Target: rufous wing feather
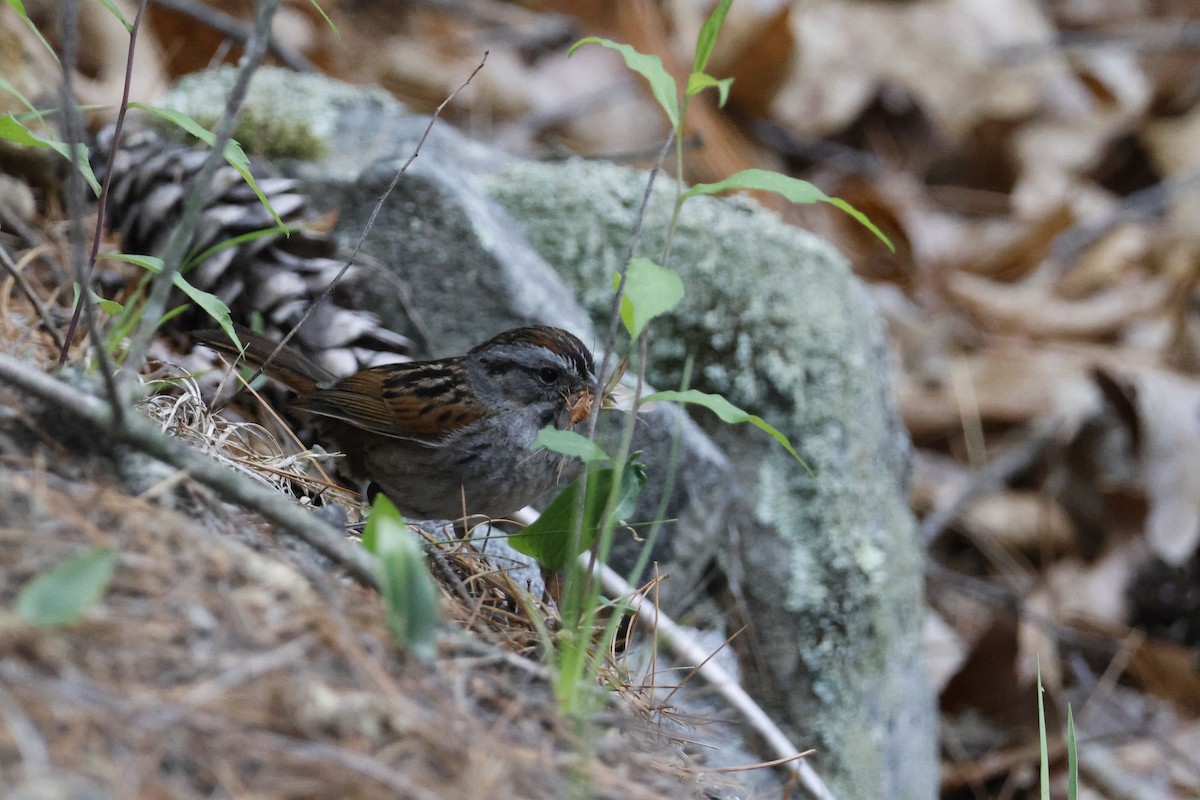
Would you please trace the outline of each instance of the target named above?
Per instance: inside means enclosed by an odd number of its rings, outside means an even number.
[[[363,430],[394,438],[410,438],[434,444],[452,432],[477,420],[484,415],[484,407],[455,388],[453,375],[440,367],[432,367],[428,361],[409,364],[394,364],[363,370],[297,400],[295,407],[311,413],[338,419]]]

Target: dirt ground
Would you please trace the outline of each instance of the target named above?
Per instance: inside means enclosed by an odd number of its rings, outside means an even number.
[[[1080,734],[1083,797],[1200,798],[1200,369],[1197,102],[1200,98],[1200,19],[1191,0],[994,0],[762,2],[735,2],[708,71],[736,79],[725,110],[701,94],[690,108],[685,178],[712,182],[748,166],[772,168],[806,179],[864,211],[898,245],[895,255],[839,212],[763,199],[790,221],[831,238],[848,256],[890,324],[899,410],[916,446],[911,500],[928,547],[929,662],[942,707],[943,799],[1034,797],[1037,770],[1035,673],[1047,684],[1056,797],[1064,785],[1062,725],[1069,702]],[[312,791],[313,765],[358,792],[437,791],[502,797],[509,788],[552,797],[582,768],[605,796],[640,797],[627,787],[674,779],[645,759],[596,755],[584,769],[550,712],[542,681],[502,653],[442,642],[443,666],[431,671],[398,659],[352,582],[309,574],[263,526],[206,498],[189,498],[177,514],[122,496],[106,475],[114,466],[25,425],[36,412],[4,399],[2,600],[28,575],[81,545],[110,542],[122,551],[112,595],[76,630],[50,635],[7,620],[0,635],[6,684],[42,701],[30,708],[0,693],[0,765],[70,763],[80,779],[174,796]],[[610,51],[566,48],[583,35],[609,36],[661,55],[673,74],[685,75],[707,3],[333,1],[322,5],[340,29],[336,36],[308,2],[285,2],[272,61],[384,87],[415,109],[431,111],[490,53],[487,66],[445,112],[446,121],[532,158],[607,157],[645,165],[666,130],[649,94]],[[138,58],[134,95],[147,100],[180,75],[238,57],[243,4],[219,3],[233,21],[199,20],[195,6],[154,10]],[[125,72],[126,34],[88,18],[92,49],[78,89],[87,102],[114,102]],[[15,214],[31,233],[11,240],[19,257],[38,249],[62,217],[10,187],[6,233]],[[54,71],[32,58],[3,72],[20,87]],[[0,319],[21,330],[35,314],[24,307]],[[47,176],[10,169],[7,175],[40,187]],[[412,765],[420,748],[431,747],[427,769]],[[529,687],[513,700],[506,681]],[[400,730],[400,744],[376,750]]]

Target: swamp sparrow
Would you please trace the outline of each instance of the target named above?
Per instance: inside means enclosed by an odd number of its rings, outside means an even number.
[[[505,331],[461,356],[372,367],[340,379],[292,348],[284,346],[267,365],[266,373],[298,393],[293,407],[318,416],[318,430],[346,454],[349,474],[370,480],[392,500],[406,517],[417,519],[457,519],[467,513],[502,519],[533,501],[573,472],[568,457],[548,450],[530,451],[537,432],[544,427],[570,428],[590,417],[594,402],[595,369],[591,353],[578,337],[554,327],[525,327]],[[244,359],[260,366],[275,349],[277,343],[239,327]],[[238,349],[220,332],[201,332],[194,338],[215,349],[238,355]]]

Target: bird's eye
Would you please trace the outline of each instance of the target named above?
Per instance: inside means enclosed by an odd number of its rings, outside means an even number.
[[[559,376],[559,371],[553,368],[548,367],[544,367],[538,370],[537,375],[538,379],[545,385],[553,385],[558,382]]]

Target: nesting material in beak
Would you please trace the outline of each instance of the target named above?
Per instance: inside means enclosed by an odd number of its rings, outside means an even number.
[[[570,412],[569,423],[572,426],[588,418],[591,414],[592,407],[594,400],[594,392],[590,387],[582,390],[576,395],[568,397],[568,408]]]

